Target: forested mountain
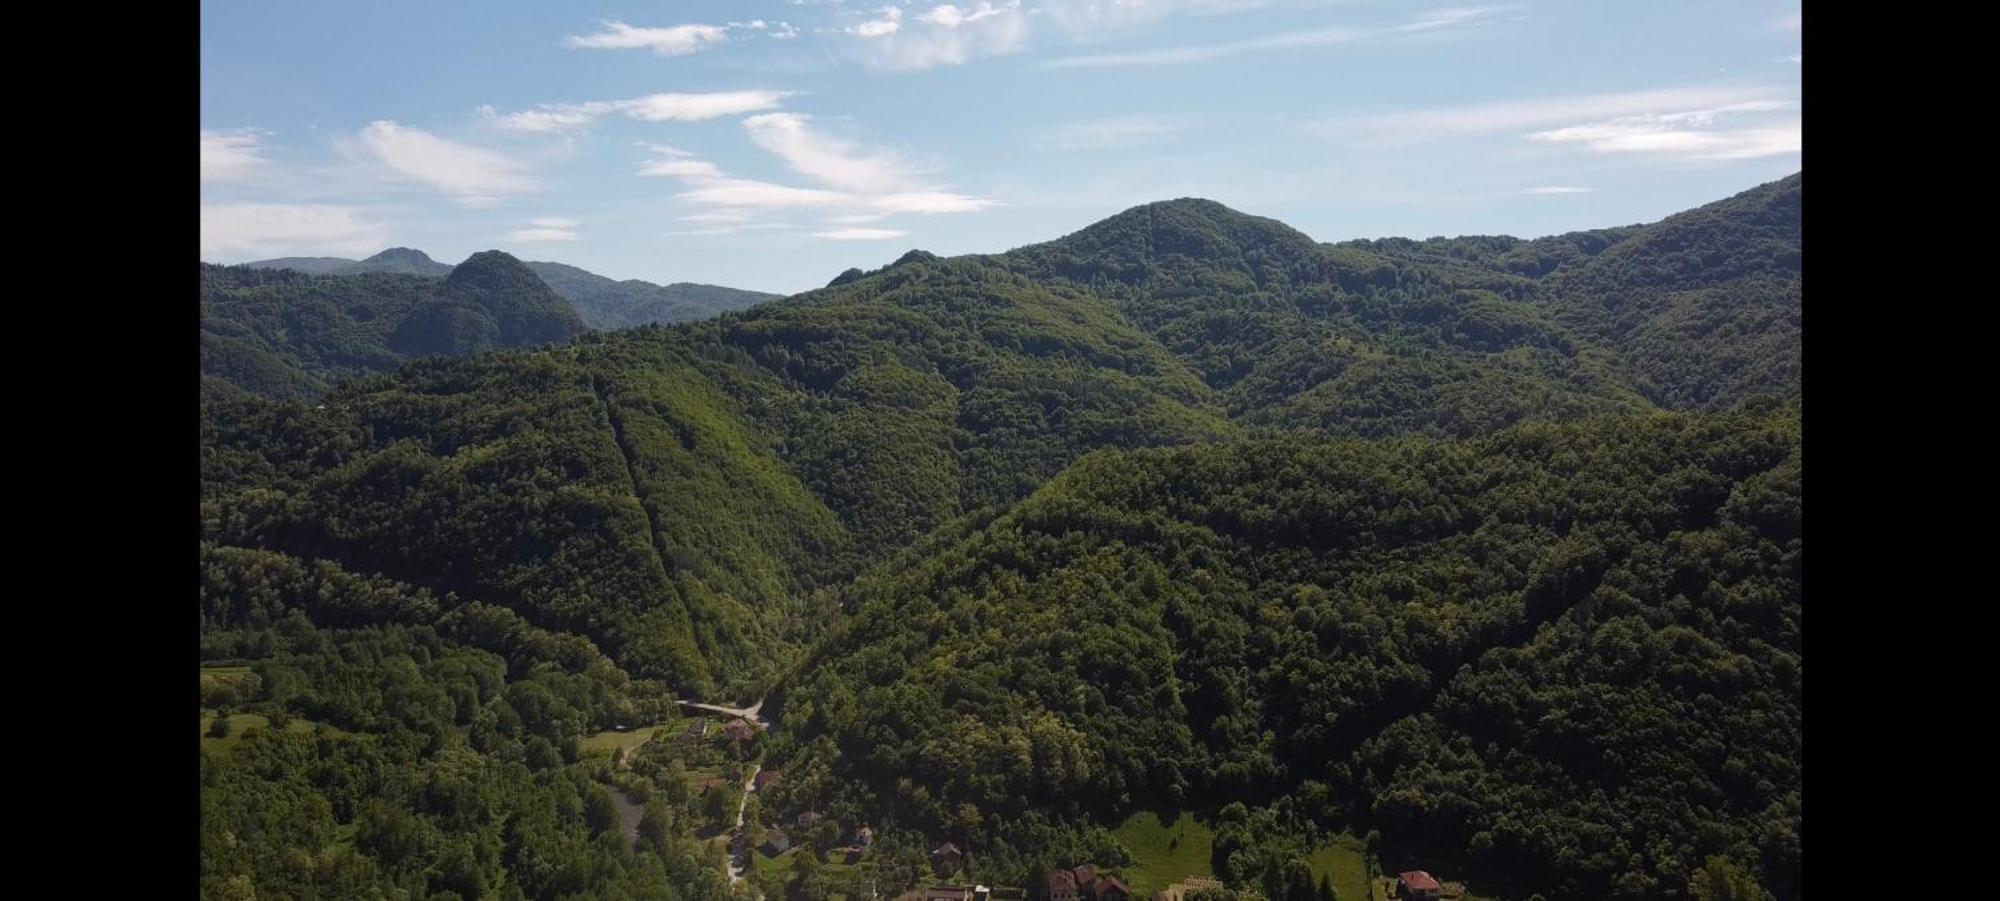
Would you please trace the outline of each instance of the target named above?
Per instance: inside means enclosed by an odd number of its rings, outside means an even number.
[[[203,395],[243,393],[292,400],[314,399],[338,382],[367,373],[390,372],[410,358],[432,354],[463,356],[491,349],[565,341],[584,330],[577,313],[519,261],[497,250],[471,256],[442,281],[419,275],[374,271],[338,276],[304,274],[293,270],[201,265],[201,325]]]
[[[602,330],[700,319],[778,299],[781,295],[702,284],[681,282],[659,285],[635,279],[615,280],[560,263],[531,261],[526,264],[553,289],[574,305],[589,327]]]
[[[1105,842],[1115,818],[1145,807],[1197,809],[1230,825],[1215,867],[1235,884],[1294,869],[1297,836],[1375,830],[1394,852],[1449,862],[1506,897],[1677,897],[1710,858],[1742,868],[1783,901],[1799,896],[1799,176],[1657,223],[1539,239],[1471,238],[1319,244],[1282,224],[1195,199],[1143,205],[1047,244],[947,260],[919,251],[820,289],[695,321],[594,332],[532,267],[496,251],[473,256],[444,279],[380,272],[333,276],[203,265],[203,659],[250,667],[226,694],[233,709],[326,725],[292,735],[277,726],[204,765],[204,803],[224,825],[203,833],[216,851],[210,894],[242,880],[276,896],[381,888],[478,896],[726,897],[710,846],[688,842],[691,775],[599,767],[575,743],[619,723],[673,724],[666,696],[767,705],[783,725],[761,754],[787,781],[759,802],[788,817],[811,805],[909,844],[950,840],[974,852],[971,875],[1009,885]],[[612,782],[667,802],[638,851],[615,842],[597,793]],[[281,847],[314,860],[293,876],[251,858]]]
[[[681,282],[659,285],[635,279],[615,280],[561,263],[529,261],[524,264],[577,310],[587,327],[602,330],[706,318],[727,311],[741,309],[782,296],[719,286]],[[329,257],[289,257],[242,264],[252,269],[287,269],[316,275],[359,275],[374,271],[444,278],[454,267],[434,261],[421,251],[408,248],[392,248],[360,261]]]
[[[819,647],[782,696],[788,779],[840,795],[842,808],[893,812],[983,854],[989,880],[1023,879],[1039,831],[1066,822],[1116,823],[1123,813],[1216,798],[1271,805],[1324,827],[1378,827],[1402,848],[1447,855],[1478,871],[1484,883],[1563,897],[1649,897],[1684,886],[1687,866],[1723,852],[1764,863],[1776,888],[1798,859],[1800,635],[1799,452],[1795,411],[1711,417],[1668,414],[1520,427],[1475,441],[1339,442],[1292,439],[1091,456],[991,523],[854,584],[852,619]]]

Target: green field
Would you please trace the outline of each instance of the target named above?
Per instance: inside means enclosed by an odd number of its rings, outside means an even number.
[[[1135,898],[1150,898],[1153,892],[1180,881],[1188,875],[1212,876],[1211,856],[1213,844],[1213,830],[1192,815],[1184,813],[1174,814],[1171,822],[1163,823],[1159,814],[1144,811],[1131,817],[1112,831],[1112,835],[1132,854],[1133,863],[1120,869]]]
[[[586,754],[608,753],[615,749],[628,750],[640,747],[666,726],[655,725],[623,732],[611,731],[600,732],[583,740],[580,746],[582,752]]]
[[[264,715],[250,713],[230,715],[230,735],[219,739],[209,737],[208,732],[216,718],[214,711],[203,711],[200,720],[200,731],[202,746],[212,751],[224,754],[231,752],[247,730],[254,728],[268,728],[270,722]],[[294,716],[287,724],[286,731],[294,733],[312,732],[320,724]],[[329,726],[336,733],[342,731]]]
[[[1332,883],[1339,901],[1368,901],[1372,899],[1363,844],[1360,840],[1348,835],[1341,835],[1331,844],[1315,850],[1310,859],[1311,869],[1315,883],[1321,878],[1330,874]]]

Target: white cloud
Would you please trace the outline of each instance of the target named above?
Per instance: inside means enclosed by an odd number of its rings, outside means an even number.
[[[901,14],[848,29],[849,33],[865,37],[848,48],[850,55],[869,68],[888,71],[910,71],[964,63],[975,57],[999,55],[1025,48],[1030,34],[1029,18],[1017,0],[1002,4],[982,2],[975,6],[939,5],[916,17],[911,27],[902,27]]]
[[[204,130],[200,131],[200,162],[201,182],[208,183],[239,182],[254,178],[266,164],[260,146],[260,133],[252,128],[227,132]]]
[[[1530,134],[1530,139],[1543,142],[1579,144],[1595,153],[1635,153],[1717,160],[1753,158],[1798,153],[1802,151],[1802,125],[1796,120],[1776,126],[1726,129],[1712,128],[1708,121],[1682,116],[1636,116]]]
[[[698,121],[776,108],[791,91],[743,90],[705,93],[659,93],[626,100],[552,104],[543,104],[532,110],[502,114],[490,107],[482,107],[482,112],[504,129],[534,133],[555,133],[585,128],[603,116],[616,114],[643,121]]]
[[[981,2],[975,7],[969,5],[963,9],[953,4],[942,4],[934,7],[917,18],[922,22],[947,28],[953,28],[1001,15],[1019,6],[1018,2],[1007,6],[995,7],[989,2]]]
[[[1683,88],[1635,92],[1580,95],[1406,112],[1319,123],[1315,128],[1330,134],[1345,135],[1364,134],[1400,142],[1408,142],[1524,131],[1600,119],[1717,108],[1740,104],[1776,102],[1786,95],[1782,89],[1771,87],[1729,87],[1721,88]]]
[[[1794,12],[1769,21],[1766,26],[1770,30],[1796,33],[1802,31],[1802,12]]]
[[[678,195],[681,199],[700,205],[747,208],[770,207],[824,207],[846,205],[855,199],[841,192],[801,188],[748,179],[716,177],[693,179],[691,189]]]
[[[994,207],[995,202],[987,198],[942,191],[918,191],[897,193],[870,198],[868,204],[878,210],[893,213],[936,213],[974,212]]]
[[[753,144],[783,159],[794,171],[830,187],[857,192],[888,192],[909,180],[907,164],[888,154],[867,155],[859,152],[848,142],[815,131],[808,124],[811,117],[792,113],[768,113],[744,118],[743,124]]]
[[[834,225],[857,226],[900,214],[929,214],[971,212],[993,207],[991,199],[959,193],[926,180],[927,172],[892,152],[864,152],[852,142],[817,131],[807,115],[774,112],[745,118],[743,124],[750,140],[820,187],[804,187],[730,176],[713,163],[671,146],[648,145],[655,157],[640,165],[641,174],[678,178],[686,186],[675,197],[702,210],[680,218],[705,227],[686,234],[725,234],[772,225],[751,221],[761,214],[786,210],[818,210]]]
[[[203,258],[221,261],[300,255],[354,255],[371,253],[390,243],[386,225],[366,218],[358,209],[336,206],[262,203],[203,204],[200,216],[200,247]]]
[[[363,151],[404,179],[427,184],[468,206],[490,206],[502,197],[532,190],[537,186],[522,164],[497,152],[449,140],[387,120],[376,120],[361,132],[358,140]]]
[[[751,217],[751,213],[740,210],[717,210],[686,215],[678,217],[681,221],[700,223],[739,223],[748,221]]]
[[[813,233],[814,237],[832,240],[854,241],[859,240],[882,240],[904,236],[910,233],[902,230],[878,228],[848,227]]]
[[[1058,150],[1093,150],[1132,147],[1161,141],[1184,130],[1184,125],[1143,116],[1131,116],[1096,121],[1073,123],[1052,129],[1044,135],[1039,143],[1046,148]]]
[[[886,6],[879,10],[881,18],[869,20],[845,29],[847,33],[866,38],[877,38],[891,35],[900,30],[902,13],[900,7]]]
[[[622,22],[603,22],[603,30],[591,35],[566,37],[565,43],[572,48],[599,49],[650,49],[662,56],[676,56],[694,53],[707,45],[726,41],[726,30],[721,26],[694,24],[665,27],[635,27]]]
[[[1528,195],[1564,195],[1588,193],[1593,192],[1594,188],[1573,186],[1541,186],[1521,190],[1517,193]]]
[[[549,228],[574,229],[581,225],[581,221],[573,218],[557,217],[543,217],[532,220],[532,225]]]
[[[528,228],[515,230],[508,234],[508,239],[513,242],[523,243],[574,242],[580,240],[575,230],[555,228]]]
[[[1417,32],[1436,33],[1448,29],[1489,24],[1496,13],[1514,8],[1510,6],[1448,7],[1423,13],[1398,26],[1369,28],[1335,27],[1296,30],[1253,38],[1209,44],[1117,53],[1086,55],[1049,60],[1041,68],[1050,69],[1160,66],[1202,62],[1263,51],[1349,44],[1381,39]]]

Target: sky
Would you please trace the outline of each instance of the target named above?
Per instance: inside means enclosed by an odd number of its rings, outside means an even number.
[[[391,246],[414,246],[449,264],[486,249],[576,265],[612,278],[699,282],[787,294],[820,286],[848,267],[877,268],[915,247],[943,255],[992,253],[1056,238],[1140,203],[1197,196],[1286,223],[1319,240],[1497,234],[1529,237],[1657,220],[1801,169],[1801,4],[1795,0],[1536,0],[1488,3],[1387,0],[795,0],[592,2],[206,0],[201,21],[201,259],[226,264],[283,256],[363,257]]]

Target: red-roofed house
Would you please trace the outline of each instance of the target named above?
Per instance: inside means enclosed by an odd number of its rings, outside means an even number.
[[[782,772],[777,770],[761,770],[755,778],[755,786],[758,791],[762,791],[780,781],[782,777]]]
[[[1405,899],[1437,899],[1441,897],[1441,884],[1425,870],[1400,872],[1398,879],[1398,897]]]

